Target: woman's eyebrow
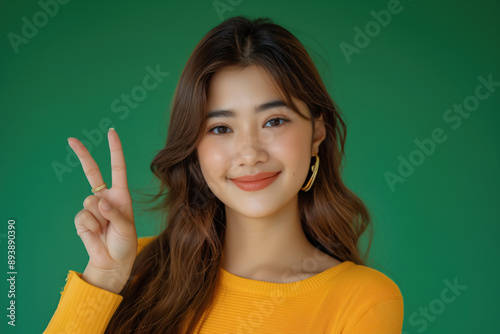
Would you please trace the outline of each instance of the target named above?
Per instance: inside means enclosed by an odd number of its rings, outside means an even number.
[[[265,111],[273,108],[282,107],[282,106],[287,107],[287,106],[283,101],[278,99],[279,100],[275,100],[261,104],[255,107],[254,110],[256,113]],[[229,110],[217,109],[219,110],[214,110],[209,112],[207,116],[207,119],[218,117],[234,117],[236,116],[233,110]]]

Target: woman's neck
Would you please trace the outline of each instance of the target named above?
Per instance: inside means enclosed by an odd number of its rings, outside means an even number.
[[[281,210],[264,218],[245,217],[226,207],[226,230],[224,243],[222,268],[229,272],[239,276],[251,279],[284,283],[292,281],[297,281],[304,278],[304,273],[316,274],[333,265],[332,258],[315,248],[307,239],[301,225],[297,201],[291,201],[289,205]]]

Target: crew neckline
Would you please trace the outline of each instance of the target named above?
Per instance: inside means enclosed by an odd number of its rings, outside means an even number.
[[[220,282],[222,287],[261,295],[279,294],[290,295],[295,295],[308,292],[330,280],[343,271],[355,265],[352,261],[345,261],[310,277],[295,282],[281,283],[256,280],[243,277],[233,274],[221,267],[220,268],[221,277]]]

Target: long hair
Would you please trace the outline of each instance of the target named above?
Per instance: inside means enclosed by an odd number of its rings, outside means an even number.
[[[284,96],[284,102],[300,116],[313,122],[323,115],[327,134],[319,149],[320,167],[312,188],[307,192],[299,192],[298,203],[303,231],[312,245],[340,261],[351,261],[357,264],[364,264],[371,245],[371,236],[365,256],[361,258],[358,242],[371,220],[369,212],[361,200],[345,186],[341,179],[341,173],[346,131],[339,109],[328,93],[313,62],[304,47],[294,35],[268,18],[249,19],[243,16],[236,16],[226,20],[209,31],[197,45],[185,65],[174,94],[166,145],[155,156],[149,168],[160,181],[160,189],[151,201],[161,200],[153,209],[167,213],[161,233],[139,253],[134,263],[129,280],[120,293],[124,298],[112,317],[105,333],[193,333],[198,323],[206,319],[218,287],[225,228],[224,205],[210,190],[202,174],[195,150],[203,135],[206,124],[207,92],[212,76],[224,67],[258,65],[271,75],[274,84]],[[311,118],[302,115],[292,101],[291,96],[305,102],[311,113]]]

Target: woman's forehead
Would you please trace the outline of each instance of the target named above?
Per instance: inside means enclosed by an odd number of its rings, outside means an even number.
[[[255,65],[251,65],[244,68],[233,66],[226,67],[215,73],[210,82],[207,91],[207,101],[208,109],[216,109],[230,107],[233,105],[238,105],[253,104],[257,105],[276,100],[280,100],[285,101],[285,96],[280,89],[279,86],[267,72],[266,70]]]
[[[221,69],[214,74],[211,79],[208,88],[208,96],[238,89],[245,89],[252,88],[253,91],[257,91],[259,87],[266,91],[270,91],[276,95],[281,95],[277,84],[269,73],[264,69],[256,65],[249,65],[249,66],[242,68],[238,66],[228,66]]]

